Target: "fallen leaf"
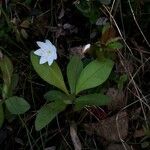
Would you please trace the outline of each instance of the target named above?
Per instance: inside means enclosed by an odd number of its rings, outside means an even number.
[[[140,130],[136,130],[133,136],[135,137],[133,138],[137,138],[145,136],[145,134],[144,129],[138,129]]]
[[[106,29],[108,30],[104,30],[106,31],[102,34],[100,41],[102,45],[103,43],[105,45],[108,41],[108,40],[112,39],[116,37],[116,33],[115,29],[111,26],[110,26]]]
[[[124,140],[127,136],[128,132],[128,117],[127,112],[124,111],[119,113],[118,114],[108,118],[104,120],[102,120],[98,123],[96,123],[84,124],[85,132],[86,130],[87,134],[95,134],[102,137],[106,140],[109,141],[113,141],[120,142],[120,138]],[[119,135],[120,133],[120,137],[119,137]],[[118,118],[117,120],[115,119]],[[117,132],[119,131],[119,133]]]
[[[132,120],[137,120],[140,116],[141,111],[141,107],[140,107],[136,109],[131,111],[130,115]]]
[[[27,20],[24,20],[20,25],[20,27],[25,28],[29,28],[30,24],[31,23]]]
[[[108,106],[108,109],[114,111],[115,110],[119,110],[125,106],[126,102],[124,98],[124,94],[123,91],[121,91],[117,89],[113,88],[109,88],[106,95],[107,95],[111,98],[111,102]]]
[[[122,63],[118,63],[116,66],[117,73],[116,71],[116,73],[126,74],[129,75],[129,73],[132,74],[134,70],[133,62],[130,60],[122,60]]]
[[[82,46],[78,46],[76,47],[71,47],[69,50],[70,54],[73,55],[77,55],[81,57],[82,59],[83,55],[83,52],[82,54],[83,47]]]
[[[68,23],[65,23],[63,26],[64,29],[70,29],[74,28],[74,26]]]

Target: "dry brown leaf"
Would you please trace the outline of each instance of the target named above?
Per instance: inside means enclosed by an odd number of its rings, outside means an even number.
[[[82,59],[83,55],[83,52],[82,54],[83,48],[82,46],[76,46],[78,47],[73,47],[69,49],[70,54],[73,55],[77,55],[81,57]]]
[[[135,137],[133,138],[137,138],[145,136],[145,134],[144,129],[139,129],[141,130],[136,130],[133,136]]]
[[[30,24],[31,23],[27,20],[24,20],[20,25],[20,27],[25,28],[29,28]]]
[[[130,74],[128,73],[132,74],[134,70],[133,62],[130,60],[124,60],[126,61],[122,60],[122,63],[119,62],[116,66],[117,73],[119,73],[124,74],[124,73],[128,75]]]
[[[108,118],[104,120],[102,120],[98,123],[96,123],[84,124],[84,127],[87,133],[90,134],[94,134],[94,133],[99,136],[103,137],[105,140],[109,141],[113,141],[120,142],[120,138],[124,140],[127,136],[128,132],[128,117],[127,112],[124,111],[119,113],[118,114]],[[119,138],[119,133],[120,135],[121,136]],[[118,118],[117,120],[116,122],[116,118]]]
[[[137,120],[139,117],[142,109],[140,108],[142,107],[140,107],[136,109],[131,111],[130,116],[131,114],[131,119],[133,120]]]
[[[100,40],[101,43],[105,45],[107,42],[107,41],[116,37],[116,33],[115,29],[111,26],[102,34],[102,36]]]
[[[111,102],[108,106],[108,109],[114,111],[115,110],[119,110],[125,106],[126,102],[124,98],[124,94],[123,91],[121,91],[117,89],[113,88],[109,88],[107,92],[107,95],[111,98]]]

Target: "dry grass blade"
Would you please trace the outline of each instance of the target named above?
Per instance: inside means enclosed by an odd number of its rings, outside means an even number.
[[[134,20],[139,30],[145,41],[149,47],[150,49],[150,44],[144,34],[139,25],[137,21],[133,10],[131,4],[130,0],[128,0],[129,6]]]
[[[82,148],[80,140],[77,134],[77,132],[76,128],[74,124],[70,125],[70,135],[74,146],[75,150],[81,150]]]
[[[103,6],[104,8],[107,12],[114,23],[117,29],[119,34],[125,45],[129,50],[132,55],[133,55],[133,53],[131,49],[124,38],[121,32],[121,30],[120,30],[118,25],[114,18],[108,9],[104,4]]]

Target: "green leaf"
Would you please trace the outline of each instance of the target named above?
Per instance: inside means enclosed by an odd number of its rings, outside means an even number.
[[[75,92],[76,85],[78,78],[80,74],[83,69],[83,64],[79,56],[73,56],[70,61],[67,67],[67,74],[69,85],[70,86],[71,94],[74,94]]]
[[[71,99],[69,95],[67,95],[64,93],[60,91],[54,90],[47,92],[44,96],[44,97],[47,101],[48,102],[52,101],[50,102],[55,101],[65,101],[63,102],[68,104],[69,103],[70,104],[71,103]]]
[[[50,84],[55,86],[63,91],[68,94],[68,92],[64,82],[63,76],[61,71],[59,67],[56,62],[53,62],[53,63],[50,67],[47,63],[43,64],[39,64],[39,59],[40,57],[35,55],[32,51],[31,54],[31,61],[33,66],[35,70],[41,78]]]
[[[38,112],[37,117],[36,115],[35,126],[35,127],[38,132],[40,130],[50,123],[58,114],[59,113],[65,109],[66,108],[66,104],[60,101],[57,101],[47,104],[41,108]]]
[[[112,60],[106,59],[104,59],[100,61],[96,60],[95,60],[90,63],[83,69],[77,82],[76,90],[76,94],[80,93],[79,92],[84,90],[87,89],[95,87],[101,84],[106,81],[110,74],[113,67],[113,63],[114,64]]]
[[[2,127],[4,120],[4,116],[3,107],[1,103],[0,106],[0,129]]]
[[[12,76],[12,80],[11,87],[13,91],[16,87],[19,81],[19,75],[17,74],[13,74]]]
[[[109,43],[107,46],[107,48],[115,49],[119,49],[123,48],[123,45],[119,42],[111,42],[113,43]]]
[[[14,96],[12,97],[11,97],[5,100],[5,104],[6,104],[8,110],[13,114],[22,114],[29,110],[30,108],[30,106],[28,102],[24,99],[20,97]]]
[[[105,34],[106,31],[109,30],[110,26],[111,27],[109,23],[105,23],[107,24],[104,26],[103,25],[102,31],[102,35]]]
[[[124,83],[127,81],[128,77],[126,74],[124,74],[120,76],[118,83],[118,89],[122,90],[123,88]]]
[[[110,38],[106,43],[107,46],[110,42],[111,43],[117,42],[121,40],[121,37],[112,37],[114,38]]]
[[[13,66],[11,60],[6,56],[2,56],[4,57],[0,59],[0,66],[2,73],[4,82],[7,84],[10,84],[11,82],[11,78],[13,71]]]
[[[100,106],[109,104],[110,100],[111,99],[107,96],[102,94],[94,93],[96,94],[91,94],[83,96],[81,96],[75,100],[75,110],[77,110],[77,111],[82,109],[83,107],[88,106],[93,106],[91,105]]]
[[[11,83],[12,79],[11,81],[13,70],[13,65],[11,61],[8,57],[4,55],[3,58],[0,59],[0,67],[2,74],[3,79],[4,81],[2,95],[3,99],[4,99],[10,96],[11,94]]]

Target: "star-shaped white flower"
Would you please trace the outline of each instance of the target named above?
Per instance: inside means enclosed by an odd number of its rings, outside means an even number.
[[[49,67],[53,62],[53,61],[57,59],[56,47],[48,40],[45,40],[45,42],[36,41],[38,42],[36,42],[37,44],[40,48],[38,50],[34,51],[34,55],[35,54],[42,57],[40,57],[40,62],[38,63],[43,64],[47,62],[48,62]]]

